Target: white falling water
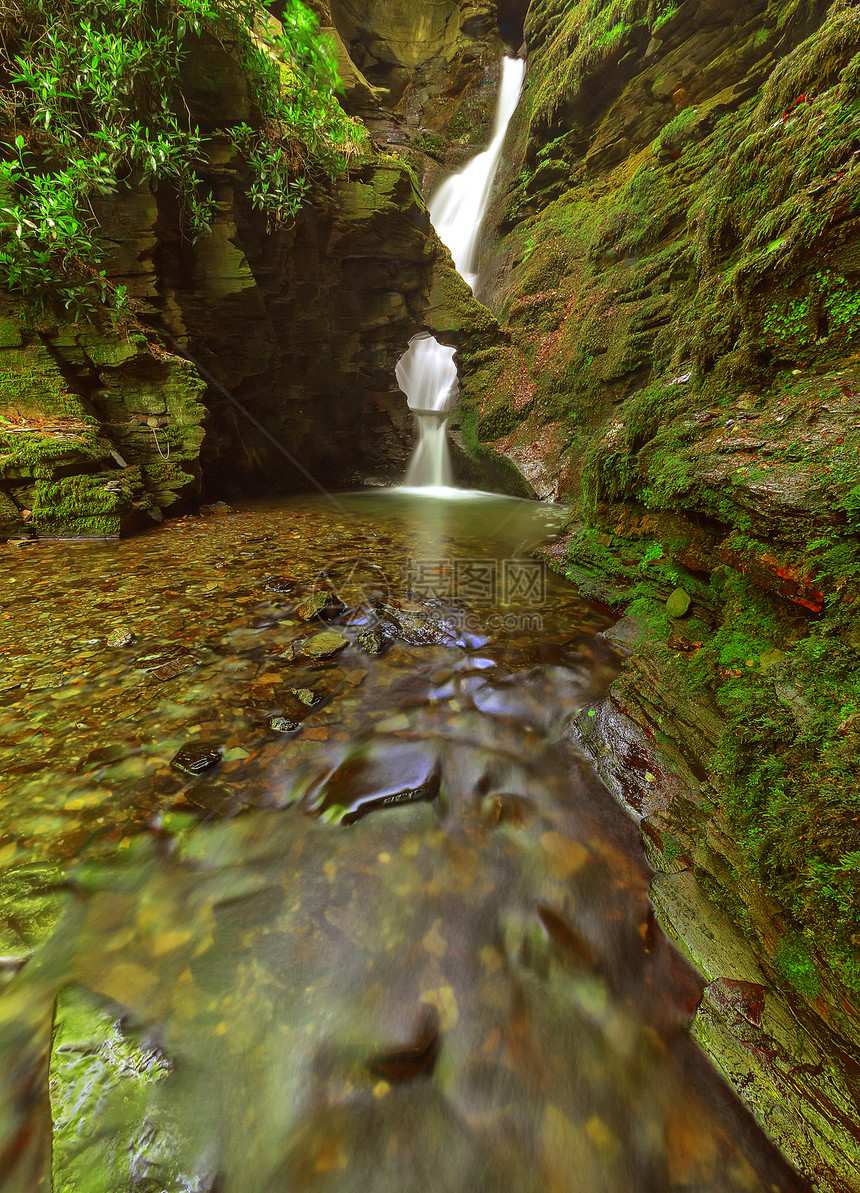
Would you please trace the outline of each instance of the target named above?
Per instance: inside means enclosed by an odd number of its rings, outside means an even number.
[[[475,259],[481,225],[487,209],[507,127],[518,103],[525,66],[522,60],[505,57],[491,143],[487,149],[472,159],[462,171],[446,180],[429,203],[430,217],[437,234],[450,251],[457,270],[473,291],[476,282]],[[446,434],[447,414],[459,391],[457,371],[453,361],[455,349],[443,345],[427,333],[420,333],[410,340],[408,349],[396,366],[396,379],[416,417],[417,444],[407,471],[406,486],[432,489],[451,486],[451,472]]]
[[[492,139],[487,150],[473,158],[462,171],[446,180],[428,204],[432,223],[443,243],[449,248],[457,270],[473,290],[477,277],[474,267],[480,228],[488,206],[507,128],[517,106],[525,67],[524,59],[504,58]]]
[[[406,483],[407,487],[451,487],[452,477],[446,435],[447,413],[455,400],[459,390],[457,369],[453,362],[455,348],[442,345],[427,333],[419,333],[410,340],[409,347],[396,366],[396,379],[402,391],[407,394],[410,407],[415,411],[417,442],[407,470]]]

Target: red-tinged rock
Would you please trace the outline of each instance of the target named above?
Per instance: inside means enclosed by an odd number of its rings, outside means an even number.
[[[709,988],[709,996],[712,1003],[734,1018],[739,1017],[756,1026],[760,1024],[765,1005],[767,987],[753,982],[726,978],[721,978],[713,982]]]
[[[814,585],[814,578],[795,566],[781,561],[769,551],[754,555],[721,546],[719,553],[722,559],[730,566],[745,575],[761,588],[817,613],[823,609],[825,597]]]

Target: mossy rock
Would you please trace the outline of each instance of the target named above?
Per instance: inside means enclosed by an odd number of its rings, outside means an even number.
[[[132,1030],[127,1008],[78,986],[62,990],[56,1004],[51,1051],[49,1081],[52,1124],[52,1189],[57,1193],[110,1193],[137,1185],[136,1172],[158,1173],[158,1189],[175,1190],[185,1187],[180,1180],[182,1168],[177,1159],[178,1144],[168,1131],[154,1127],[152,1120],[153,1088],[168,1079],[173,1067],[161,1051],[143,1041],[143,1032]]]
[[[692,599],[688,593],[682,588],[676,588],[666,601],[665,607],[667,616],[674,619],[685,617],[689,612],[692,604]]]

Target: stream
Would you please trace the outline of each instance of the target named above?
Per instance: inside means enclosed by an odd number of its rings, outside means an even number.
[[[686,1033],[703,986],[656,925],[648,900],[649,871],[634,827],[577,748],[573,722],[604,696],[621,663],[601,634],[610,621],[529,555],[558,529],[564,512],[541,504],[466,492],[437,498],[397,490],[214,507],[121,543],[12,545],[2,549],[0,854],[4,923],[0,946],[0,1184],[15,1193],[217,1193],[593,1193],[799,1193],[809,1187],[790,1171]]]

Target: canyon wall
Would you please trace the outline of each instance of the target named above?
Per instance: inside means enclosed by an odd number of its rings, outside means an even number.
[[[337,183],[319,183],[292,223],[273,229],[252,202],[250,174],[229,142],[230,129],[254,118],[246,84],[229,52],[213,42],[191,43],[183,69],[183,87],[194,119],[208,138],[203,180],[216,200],[211,232],[193,243],[181,236],[176,197],[168,187],[139,186],[93,200],[111,283],[125,286],[137,307],[137,323],[122,329],[34,319],[11,294],[3,298],[0,329],[0,532],[7,536],[112,536],[141,529],[200,500],[307,488],[313,481],[332,488],[400,479],[412,446],[412,419],[394,379],[394,365],[415,330],[451,324],[451,316],[427,306],[438,275],[446,277],[457,304],[470,303],[429,223],[416,172],[440,168],[424,147],[423,109],[471,107],[466,141],[482,137],[491,110],[499,53],[490,7],[445,0],[426,15],[391,4],[315,6],[322,28],[337,41],[346,109],[365,116],[373,138]]]
[[[500,324],[490,339],[464,349],[461,424],[466,444],[499,452],[518,466],[540,494],[571,502],[571,532],[549,550],[550,561],[586,593],[625,614],[611,634],[628,660],[604,707],[580,718],[577,732],[609,785],[641,823],[643,842],[657,872],[652,893],[658,917],[710,981],[693,1030],[769,1131],[821,1189],[858,1189],[860,861],[858,738],[860,723],[860,368],[860,106],[860,12],[853,3],[796,0],[532,1],[526,24],[528,76],[487,241],[483,297]]]

